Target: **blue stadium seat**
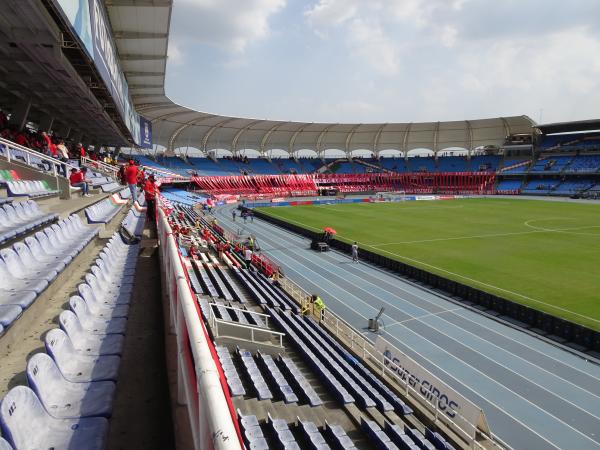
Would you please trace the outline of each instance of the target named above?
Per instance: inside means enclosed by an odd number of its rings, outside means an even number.
[[[237,370],[234,365],[229,350],[225,347],[217,346],[215,348],[223,369],[231,395],[234,396],[246,395],[246,392],[243,386]]]
[[[16,449],[74,449],[101,450],[105,448],[108,430],[108,422],[106,418],[99,417],[75,419],[58,419],[51,416],[45,409],[36,395],[30,388],[23,386],[16,386],[7,393],[0,404],[0,423],[3,434]]]
[[[45,353],[37,353],[28,360],[26,372],[28,383],[31,388],[36,394],[46,409],[53,417],[61,419],[98,416],[110,418],[112,411],[112,406],[116,385],[110,381],[102,381],[86,383],[82,382],[73,383],[66,380],[53,359]]]

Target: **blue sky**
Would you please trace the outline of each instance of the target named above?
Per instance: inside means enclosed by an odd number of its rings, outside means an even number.
[[[391,122],[456,120],[526,114],[537,121],[548,122],[600,118],[600,3],[596,0],[495,0],[174,0],[167,74],[167,94],[176,102],[206,112],[263,119],[336,122]]]

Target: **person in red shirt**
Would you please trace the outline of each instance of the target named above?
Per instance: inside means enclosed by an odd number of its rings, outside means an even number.
[[[75,168],[71,168],[71,173],[69,177],[70,183],[71,186],[77,188],[81,188],[83,196],[88,197],[90,196],[89,192],[89,188],[87,183],[85,180],[85,175],[83,171],[79,171]]]
[[[154,175],[150,175],[146,181],[143,188],[145,196],[147,211],[147,215],[153,222],[155,218],[155,197],[158,192],[158,188],[155,183]]]
[[[77,147],[77,152],[78,150],[80,159],[85,157],[86,155],[86,150],[83,146],[82,143],[78,143],[76,147]]]
[[[134,160],[129,160],[129,163],[126,167],[124,172],[125,180],[131,192],[132,202],[135,202],[137,198],[137,182],[138,168],[135,164]]]

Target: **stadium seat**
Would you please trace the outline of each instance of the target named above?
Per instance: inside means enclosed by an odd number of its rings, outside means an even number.
[[[4,305],[0,304],[0,325],[6,328],[20,316],[22,312],[22,308],[17,305],[10,305],[12,304]],[[0,292],[0,296],[2,295]]]
[[[84,308],[82,304],[78,303],[70,305],[79,320],[83,329],[95,334],[124,334],[127,326],[127,319],[119,317],[110,319],[106,319],[97,317],[92,314],[91,313],[88,308]]]
[[[243,365],[248,376],[257,395],[260,400],[273,399],[273,395],[270,390],[260,371],[250,351],[238,348],[238,353],[242,360]]]
[[[84,329],[76,315],[71,311],[67,310],[61,312],[59,316],[59,323],[61,328],[69,337],[75,349],[81,354],[85,354],[93,356],[108,355],[121,355],[125,337],[121,334],[113,334],[95,333]]]
[[[70,339],[62,329],[52,329],[47,334],[45,338],[45,345],[48,353],[56,363],[62,374],[68,381],[73,382],[112,381],[117,380],[120,361],[120,357],[115,355],[110,355],[94,356],[82,354],[76,350]]]
[[[107,199],[92,205],[85,209],[85,214],[87,218],[89,223],[107,223],[114,218],[121,208],[121,206],[115,204],[109,197]]]
[[[246,395],[246,392],[243,386],[237,370],[234,365],[229,350],[225,347],[216,346],[215,348],[226,378],[228,386],[232,396]]]
[[[20,180],[18,181],[7,181],[6,183],[8,195],[13,197],[17,196],[40,197],[54,195],[58,194],[58,190],[49,189],[42,181],[30,180]]]
[[[47,411],[55,418],[63,419],[100,416],[107,418],[111,416],[113,399],[116,386],[112,381],[102,381],[86,383],[82,382],[73,383],[66,380],[53,359],[45,353],[37,353],[28,360],[26,372],[28,383],[31,388],[36,394]]]
[[[1,436],[0,438],[0,450],[13,450],[12,446],[4,439]]]
[[[0,422],[3,434],[15,449],[74,449],[101,450],[105,448],[108,430],[108,420],[101,417],[74,419],[58,419],[51,416],[45,409],[36,395],[30,388],[23,386],[16,386],[7,393],[0,404]]]

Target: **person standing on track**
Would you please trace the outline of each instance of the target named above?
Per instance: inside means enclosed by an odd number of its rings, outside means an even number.
[[[232,211],[232,219],[234,223],[236,220],[236,211],[234,208]]]
[[[352,251],[352,261],[356,263],[358,263],[358,246],[356,240],[351,247]]]

